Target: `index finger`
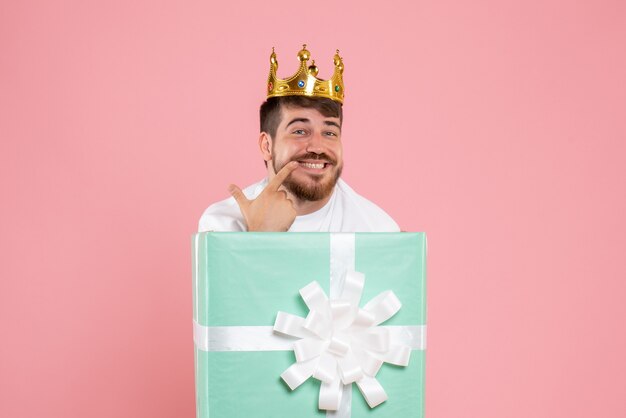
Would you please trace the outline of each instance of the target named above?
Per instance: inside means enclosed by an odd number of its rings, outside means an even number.
[[[272,179],[269,183],[267,187],[276,192],[285,180],[300,164],[296,161],[291,161],[282,168]]]

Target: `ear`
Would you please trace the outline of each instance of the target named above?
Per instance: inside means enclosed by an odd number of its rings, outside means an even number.
[[[258,143],[259,143],[259,147],[264,160],[264,161],[269,162],[272,158],[271,149],[272,151],[272,138],[265,132],[261,132]]]

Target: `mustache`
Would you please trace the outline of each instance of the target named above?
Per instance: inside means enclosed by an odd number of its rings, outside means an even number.
[[[324,153],[319,154],[310,152],[295,157],[291,159],[291,161],[306,160],[318,160],[326,162],[331,164],[336,165],[336,159],[335,159]]]

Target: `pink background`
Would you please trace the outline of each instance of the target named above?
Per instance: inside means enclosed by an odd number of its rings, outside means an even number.
[[[296,71],[298,47],[306,41],[323,77],[330,76],[334,48],[340,48],[345,61],[346,97],[344,135],[347,182],[388,211],[404,229],[429,233],[429,335],[426,400],[427,417],[625,417],[626,376],[626,115],[626,4],[622,1],[447,1],[387,2],[388,8],[360,3],[241,2],[77,1],[4,1],[0,6],[0,211],[0,417],[192,417],[194,413],[190,241],[201,212],[210,203],[226,197],[229,181],[244,186],[265,175],[257,149],[258,105],[262,102],[271,46],[276,46],[282,77]]]

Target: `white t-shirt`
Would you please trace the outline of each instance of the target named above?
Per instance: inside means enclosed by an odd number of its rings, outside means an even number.
[[[329,200],[325,206],[315,212],[297,217],[288,231],[293,232],[400,232],[399,228],[395,221],[385,212],[372,202],[359,195],[341,179],[339,179]],[[247,231],[244,219],[239,207],[234,198],[231,197],[208,207],[201,216],[199,223],[199,232],[210,231]],[[268,184],[268,178],[265,179],[244,189],[243,192],[249,200],[255,199]]]

